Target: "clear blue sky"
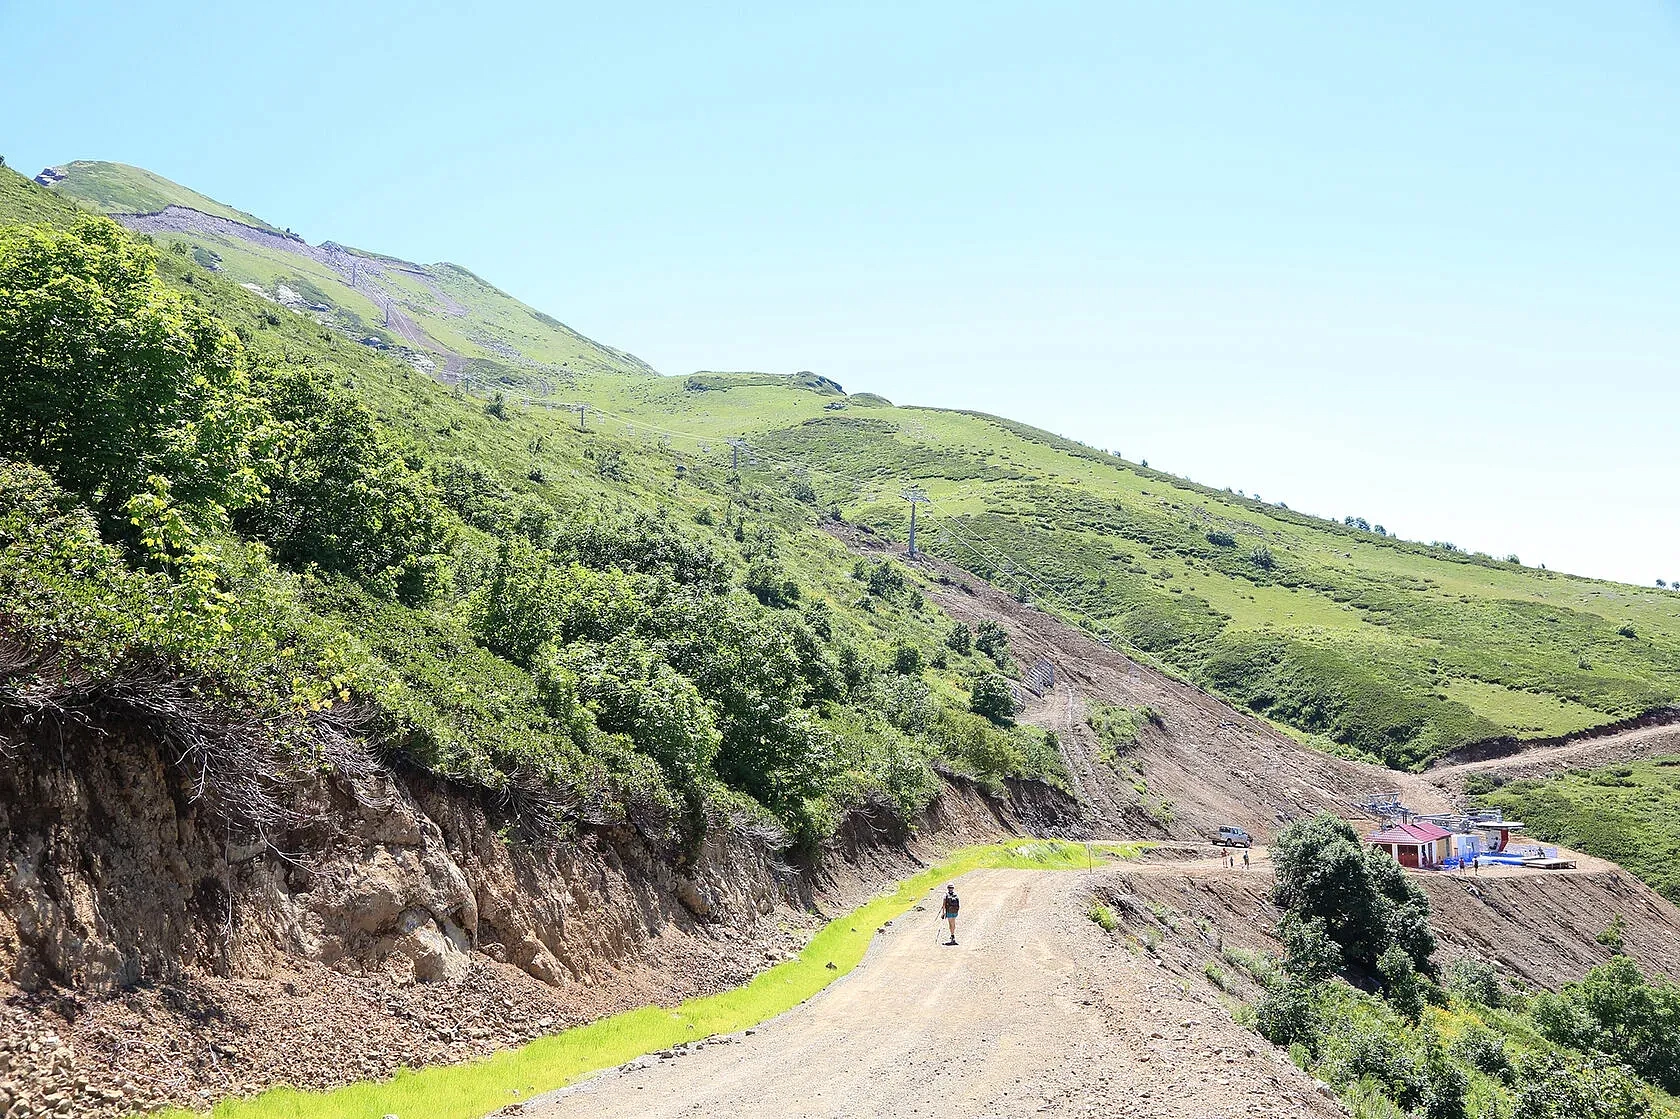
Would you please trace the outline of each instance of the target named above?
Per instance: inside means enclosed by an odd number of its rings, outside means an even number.
[[[428,261],[455,260],[592,336],[637,353],[664,371],[811,369],[906,402],[985,408],[1046,426],[1171,470],[1327,515],[1362,514],[1399,532],[1634,582],[1680,578],[1680,11],[1674,3],[1561,0],[1030,4],[730,5],[488,5],[469,15],[412,3],[245,5],[30,4],[0,0],[0,150],[20,170],[86,157],[137,163],[300,232]]]

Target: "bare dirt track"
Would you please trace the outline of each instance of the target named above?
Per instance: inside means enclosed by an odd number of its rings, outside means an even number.
[[[1575,767],[1594,768],[1680,753],[1680,724],[1660,723],[1606,734],[1585,736],[1553,745],[1537,746],[1502,755],[1435,766],[1423,775],[1428,781],[1449,792],[1461,792],[1466,778],[1474,774],[1504,779],[1541,778],[1558,774]]]
[[[1043,661],[1054,667],[1055,685],[1039,696],[1026,691],[1022,720],[1057,732],[1076,795],[1085,805],[1084,833],[1125,839],[1146,836],[1205,841],[1220,824],[1238,824],[1265,838],[1291,819],[1326,811],[1345,816],[1359,815],[1359,804],[1370,797],[1398,795],[1416,811],[1447,811],[1454,806],[1448,796],[1424,778],[1330,756],[1312,749],[1199,689],[1134,660],[1062,620],[1016,600],[960,568],[923,556],[912,562],[938,582],[928,593],[949,616],[970,624],[994,620],[1009,633],[1011,653],[1024,669]],[[1159,718],[1141,728],[1137,741],[1118,757],[1108,757],[1086,719],[1092,704],[1152,709]],[[824,524],[849,549],[876,558],[889,552],[889,542],[848,525]]]
[[[646,1058],[523,1106],[521,1114],[545,1119],[715,1116],[1089,1116],[1182,1119],[1235,1115],[1286,1117],[1340,1115],[1339,1107],[1317,1094],[1313,1080],[1231,1019],[1209,984],[1184,982],[1158,960],[1099,928],[1087,915],[1091,890],[1104,881],[1162,876],[1212,876],[1265,883],[1264,872],[1229,870],[1213,860],[1096,872],[980,871],[958,882],[965,904],[956,948],[938,944],[934,913],[938,889],[876,938],[860,968],[808,1002],[755,1030]]]

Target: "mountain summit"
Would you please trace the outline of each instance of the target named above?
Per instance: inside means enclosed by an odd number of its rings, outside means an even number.
[[[654,370],[633,356],[595,342],[489,284],[465,268],[449,263],[423,265],[326,241],[315,246],[293,233],[141,168],[110,162],[77,161],[43,170],[34,181],[87,207],[106,213],[137,232],[183,239],[200,265],[222,273],[262,298],[299,310],[373,348],[396,350],[415,366],[449,383],[504,387],[519,392],[551,393],[580,372],[651,374]]]

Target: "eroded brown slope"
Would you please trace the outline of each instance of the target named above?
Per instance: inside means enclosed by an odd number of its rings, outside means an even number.
[[[964,571],[924,556],[915,563],[938,580],[930,594],[947,614],[964,622],[996,621],[1009,632],[1012,653],[1024,669],[1043,659],[1055,667],[1055,686],[1039,697],[1025,691],[1024,720],[1057,731],[1077,795],[1086,805],[1085,825],[1094,836],[1206,839],[1222,823],[1238,824],[1264,838],[1290,819],[1323,811],[1352,815],[1366,798],[1398,793],[1417,810],[1446,810],[1451,804],[1441,791],[1416,776],[1335,758],[1309,748],[1198,689],[1134,661],[1073,626],[1014,599]],[[1090,704],[1153,708],[1162,721],[1145,726],[1117,764],[1111,764],[1085,718]],[[878,557],[888,552],[886,543],[843,524],[828,528],[858,553]]]

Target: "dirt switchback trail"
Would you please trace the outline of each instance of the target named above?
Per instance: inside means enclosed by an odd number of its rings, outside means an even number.
[[[1204,842],[1221,824],[1239,824],[1265,839],[1291,819],[1326,811],[1351,817],[1368,798],[1399,795],[1414,811],[1447,811],[1453,800],[1424,778],[1330,756],[1307,747],[1206,692],[1133,660],[1066,621],[1019,601],[965,570],[923,554],[913,563],[936,580],[927,595],[953,619],[972,625],[994,621],[1008,632],[1011,653],[1023,668],[1044,662],[1054,669],[1055,685],[1036,695],[1023,687],[1021,720],[1056,731],[1075,793],[1084,804],[1083,835],[1122,838],[1151,836]],[[1086,720],[1093,703],[1152,710],[1156,715],[1120,757],[1105,749]],[[856,553],[874,558],[899,554],[887,540],[827,521],[822,527]]]
[[[1086,915],[1091,885],[1119,872],[978,871],[957,882],[964,904],[957,948],[935,941],[936,890],[877,937],[859,969],[805,1004],[751,1031],[641,1060],[524,1105],[520,1114],[545,1119],[716,1116],[814,1117],[935,1116],[1126,1116],[1135,1119],[1196,1119],[1216,1115],[1283,1117],[1340,1115],[1337,1106],[1315,1093],[1312,1080],[1232,1020],[1211,994],[1193,986],[1190,995],[1153,959],[1104,934]],[[1210,863],[1162,867],[1164,873],[1234,874]]]

